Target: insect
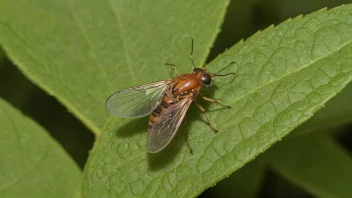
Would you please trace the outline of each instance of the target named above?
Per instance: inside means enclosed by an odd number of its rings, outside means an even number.
[[[215,132],[218,132],[210,123],[205,109],[197,103],[196,97],[198,96],[207,101],[213,102],[226,108],[230,108],[230,106],[223,105],[216,100],[203,96],[202,91],[203,86],[208,87],[212,85],[212,78],[218,76],[236,75],[235,73],[219,74],[219,73],[233,64],[233,62],[214,74],[206,72],[205,64],[202,68],[196,68],[193,58],[193,40],[192,38],[191,53],[190,59],[191,59],[193,66],[193,72],[191,73],[179,75],[175,64],[165,63],[165,64],[173,67],[176,73],[177,77],[173,79],[164,80],[129,88],[116,92],[107,99],[106,104],[107,109],[113,114],[122,117],[135,118],[150,115],[148,125],[148,137],[147,148],[150,153],[155,153],[160,151],[166,147],[171,142],[182,122],[191,103],[194,102],[205,115],[207,125]],[[186,137],[187,144],[192,154],[192,150],[187,140],[187,134]]]

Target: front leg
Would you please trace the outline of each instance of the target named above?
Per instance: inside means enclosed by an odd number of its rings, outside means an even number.
[[[207,101],[215,103],[222,106],[223,107],[227,108],[231,108],[231,106],[224,105],[218,102],[217,100],[205,97],[201,92],[200,95],[202,98],[203,99]]]
[[[207,115],[206,111],[202,106],[198,104],[196,100],[195,101],[195,102],[198,107],[204,114],[206,119],[206,123],[211,129],[215,134],[217,131],[211,124]]]
[[[177,72],[176,65],[174,64],[170,64],[172,63],[165,62],[165,66],[166,65],[173,67],[174,70],[176,74],[176,76],[177,76],[181,75]]]

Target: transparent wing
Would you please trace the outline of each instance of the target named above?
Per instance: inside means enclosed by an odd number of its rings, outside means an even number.
[[[165,92],[166,92],[172,81],[168,80],[169,81],[161,81],[143,85],[130,88],[119,91],[110,96],[107,100],[105,104],[107,108],[111,113],[121,117],[140,117],[148,115],[158,106]]]
[[[188,109],[192,101],[189,96],[174,104],[164,111],[162,112],[160,116],[152,126],[148,134],[148,148],[149,152],[154,153],[158,152],[167,146],[171,141],[175,135]]]

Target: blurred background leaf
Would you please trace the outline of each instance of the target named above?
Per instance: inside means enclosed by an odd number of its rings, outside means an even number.
[[[88,150],[91,149],[94,138],[93,136],[85,126],[62,106],[58,103],[56,99],[48,95],[42,90],[25,78],[13,64],[9,60],[4,58],[4,60],[0,69],[0,97],[6,100],[25,114],[32,118],[48,131],[54,139],[60,142],[62,146],[66,149],[79,165],[82,169],[88,156]]]
[[[1,165],[0,174],[0,197],[9,198],[35,198],[42,197],[63,198],[80,197],[81,191],[81,172],[79,168],[60,146],[48,136],[47,132],[30,119],[24,116],[4,100],[0,98],[0,124],[1,128],[0,133],[1,137],[0,144],[0,161]]]
[[[264,155],[270,167],[281,175],[285,177],[298,186],[318,197],[332,198],[337,197],[344,198],[352,197],[352,190],[350,187],[352,175],[352,160],[350,155],[330,137],[323,133],[318,134],[314,133],[283,141],[279,143],[272,148]]]
[[[234,195],[237,197],[246,198],[251,198],[258,197],[260,192],[261,187],[261,183],[264,178],[264,166],[259,160],[255,160],[248,163],[233,174],[218,183],[213,187],[210,188],[204,192],[202,197],[206,198],[207,197],[228,197]]]

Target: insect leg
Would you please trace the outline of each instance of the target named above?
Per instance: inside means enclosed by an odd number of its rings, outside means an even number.
[[[206,96],[201,95],[204,100],[212,102],[222,106],[223,107],[227,108],[231,108],[231,106],[224,105],[220,103],[216,100],[210,98],[204,97]]]
[[[206,118],[206,122],[209,127],[215,132],[217,132],[217,131],[210,123],[208,117],[206,113],[206,110],[200,105],[196,102],[196,104],[199,108],[204,114]]]
[[[176,65],[174,64],[169,63],[165,62],[165,65],[172,66],[174,69],[177,76],[179,76],[179,73],[177,72]]]
[[[185,138],[187,145],[190,150],[190,153],[193,154],[193,151],[188,141],[188,135],[187,124],[186,115],[184,118],[185,133]]]

